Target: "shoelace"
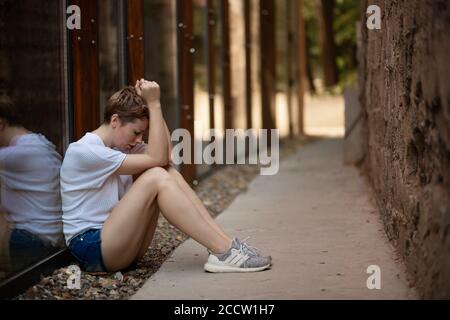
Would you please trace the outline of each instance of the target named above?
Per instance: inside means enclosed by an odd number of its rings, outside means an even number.
[[[240,251],[241,251],[246,254],[253,256],[262,256],[262,252],[258,249],[252,246],[248,245],[245,241],[251,238],[249,236],[247,237],[241,241],[239,241],[240,243]],[[213,252],[208,249],[207,250],[208,254],[214,254]]]
[[[261,256],[261,251],[254,247],[247,244],[245,241],[249,239],[251,237],[249,236],[247,237],[241,241],[241,245],[243,249],[245,252],[254,256]]]

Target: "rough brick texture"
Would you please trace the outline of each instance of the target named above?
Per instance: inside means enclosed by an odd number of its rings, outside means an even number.
[[[372,4],[380,6],[382,14],[382,30],[367,30],[364,18],[362,25],[362,40],[360,72],[361,102],[365,111],[366,129],[366,169],[374,189],[387,235],[397,246],[405,261],[419,291],[424,298],[450,298],[450,2],[446,0],[399,0],[373,1],[363,0],[361,11],[365,19],[367,7]]]

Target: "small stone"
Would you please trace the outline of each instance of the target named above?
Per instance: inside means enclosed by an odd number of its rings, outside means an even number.
[[[117,296],[119,294],[118,291],[114,290],[110,290],[109,293],[109,294],[113,296]]]
[[[114,278],[120,282],[122,282],[124,279],[124,277],[122,273],[120,272],[116,272],[114,276]]]
[[[212,202],[208,200],[204,200],[203,203],[205,206],[211,206],[213,203]]]
[[[90,296],[94,296],[98,295],[98,289],[94,288],[91,288],[86,291],[86,295]]]
[[[106,288],[111,287],[113,286],[114,282],[114,280],[106,278],[100,278],[99,281],[99,285]]]

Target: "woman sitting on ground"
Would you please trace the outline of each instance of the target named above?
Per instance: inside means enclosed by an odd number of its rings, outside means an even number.
[[[160,89],[157,83],[142,79],[133,87],[127,87],[114,94],[108,102],[104,116],[104,123],[96,130],[87,134],[75,143],[70,144],[61,168],[61,189],[63,212],[64,231],[67,245],[84,270],[91,272],[113,272],[125,269],[142,258],[148,249],[154,235],[160,212],[173,225],[208,249],[209,257],[204,267],[208,272],[248,272],[259,271],[269,268],[271,264],[271,257],[262,255],[259,251],[236,238],[230,238],[217,224],[194,192],[175,168],[170,165],[171,145],[169,132],[161,111],[160,98]],[[143,137],[148,129],[148,145],[143,142]]]

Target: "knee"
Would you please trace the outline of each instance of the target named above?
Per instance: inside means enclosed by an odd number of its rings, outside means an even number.
[[[174,181],[174,179],[170,173],[168,171],[161,167],[155,167],[150,169],[149,169],[144,172],[139,179],[141,179],[146,183],[151,185],[160,187],[161,186],[165,185]]]
[[[173,166],[169,166],[167,169],[167,171],[173,178],[178,179],[184,179],[180,172],[175,168]]]

